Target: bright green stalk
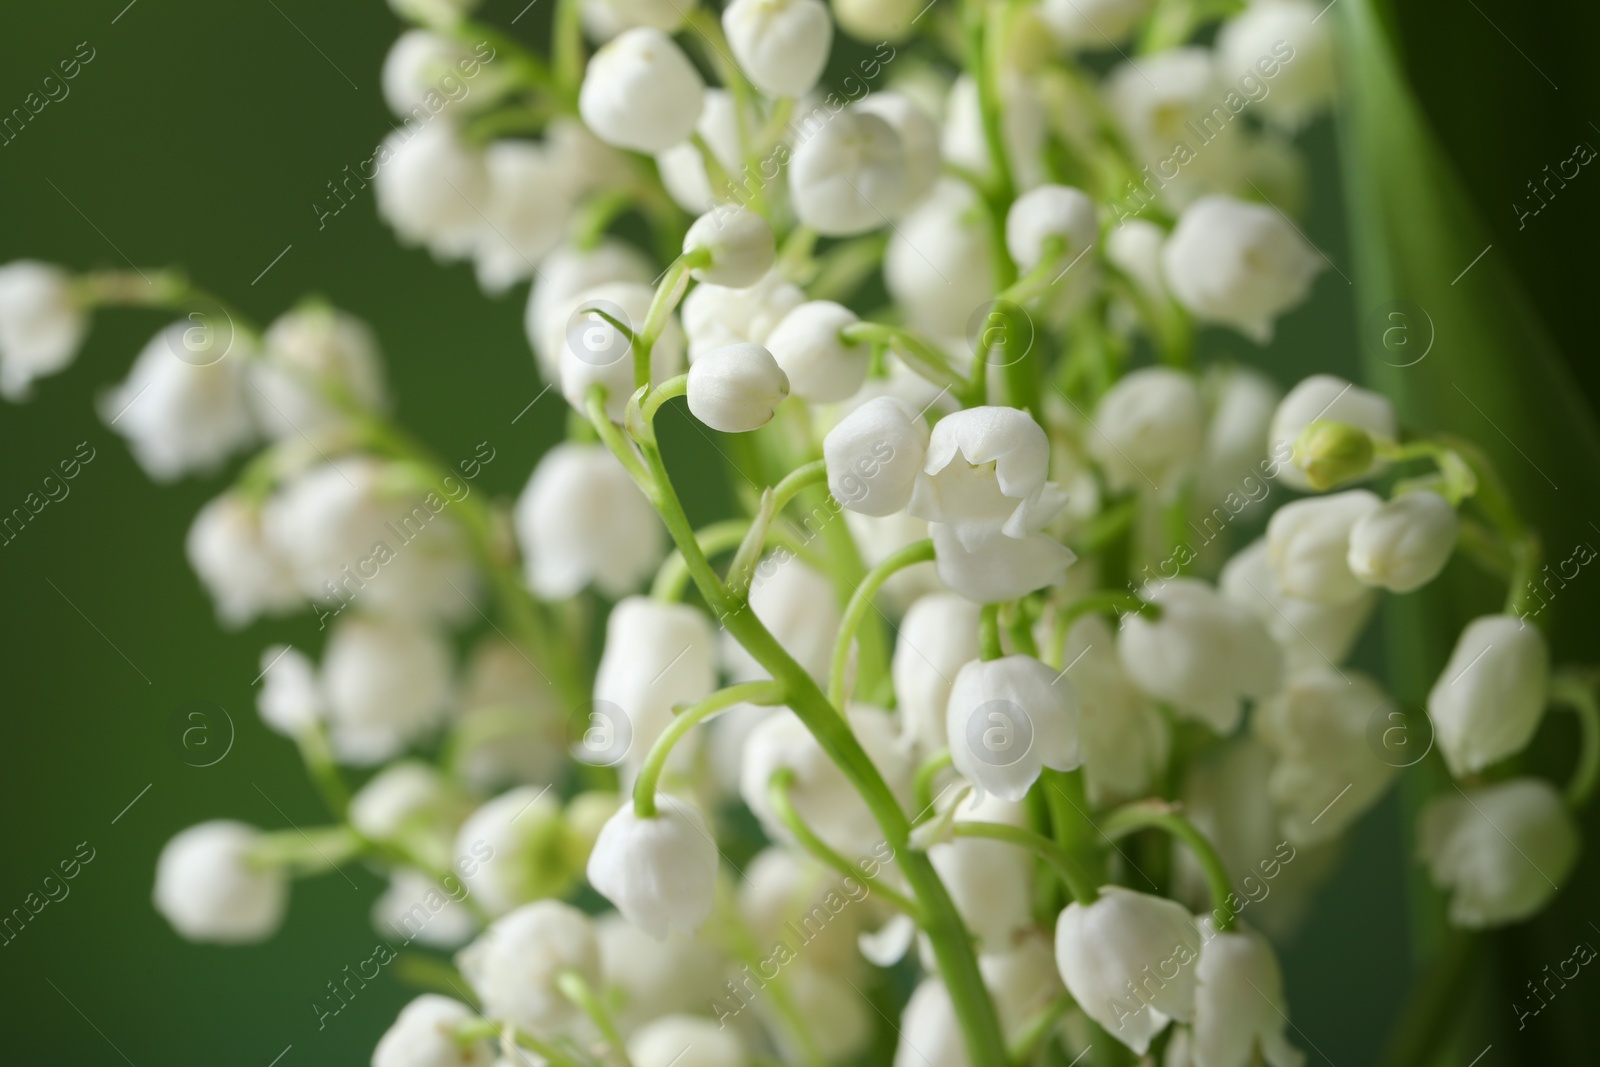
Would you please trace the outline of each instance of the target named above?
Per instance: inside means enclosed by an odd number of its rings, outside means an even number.
[[[1233,895],[1231,881],[1225,866],[1211,841],[1186,818],[1164,802],[1141,801],[1123,807],[1113,812],[1100,823],[1100,830],[1112,840],[1142,829],[1152,828],[1161,830],[1183,842],[1199,863],[1204,873],[1213,903],[1213,915],[1222,917],[1217,921],[1217,930],[1224,933],[1233,927],[1236,915],[1226,902],[1229,896]]]
[[[863,620],[872,607],[873,598],[887,581],[896,573],[910,566],[935,559],[932,541],[925,539],[893,553],[868,572],[856,589],[845,609],[832,653],[829,683],[829,698],[835,707],[843,709],[846,702],[845,685],[849,651]]]
[[[782,686],[773,681],[758,681],[727,687],[680,711],[651,747],[634,783],[633,802],[635,813],[639,818],[653,818],[656,814],[657,784],[674,747],[691,729],[711,716],[738,703],[773,705],[782,703],[784,695]]]
[[[920,916],[921,910],[915,903],[867,873],[827,844],[806,824],[793,804],[790,794],[794,779],[793,768],[784,767],[775,772],[769,784],[768,798],[774,814],[802,848],[820,862],[847,877],[859,880],[899,910],[915,919]]]
[[[1031,830],[1007,824],[978,821],[955,821],[950,828],[955,836],[998,840],[1024,848],[1051,865],[1058,873],[1075,901],[1086,906],[1095,902],[1098,897],[1098,887],[1095,881],[1079,864],[1073,856],[1048,838]]]

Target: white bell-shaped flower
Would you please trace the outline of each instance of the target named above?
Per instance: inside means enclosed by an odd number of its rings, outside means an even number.
[[[329,637],[323,659],[321,677],[328,704],[331,741],[337,755],[346,762],[368,765],[386,761],[441,726],[449,708],[453,653],[442,636],[430,627],[417,625],[398,618],[347,618],[341,619]]]
[[[486,203],[482,205],[485,224],[480,228],[474,252],[478,281],[487,293],[498,294],[535,275],[543,258],[556,248],[565,235],[580,190],[573,183],[568,165],[544,144],[514,140],[493,141],[484,152],[489,184]]]
[[[1101,887],[1099,898],[1091,905],[1069,904],[1056,924],[1056,962],[1067,988],[1081,1010],[1116,1039],[1142,1056],[1155,1036],[1173,1019],[1185,1022],[1193,1020],[1201,935],[1191,914],[1177,902],[1112,885]]]
[[[257,430],[246,395],[247,383],[245,340],[225,324],[208,320],[198,324],[175,322],[153,338],[138,355],[126,379],[101,397],[98,409],[104,421],[127,440],[140,467],[156,482],[171,482],[187,474],[213,472],[234,453],[255,442]]]
[[[1343,663],[1372,615],[1377,596],[1370,588],[1365,595],[1334,607],[1290,596],[1283,592],[1271,563],[1266,538],[1258,538],[1226,563],[1219,578],[1219,590],[1226,599],[1247,609],[1266,627],[1283,652],[1288,673],[1292,674],[1306,668]]]
[[[722,25],[734,57],[752,84],[763,93],[776,98],[799,98],[816,85],[828,58],[833,26],[827,6],[819,0],[733,0],[722,13]]]
[[[908,164],[907,187],[905,203],[909,207],[921,201],[932,189],[941,171],[940,133],[929,113],[908,95],[891,90],[873,92],[852,105],[855,110],[883,118],[899,134]]]
[[[595,287],[579,295],[566,321],[564,341],[557,360],[561,393],[576,410],[585,412],[589,391],[596,385],[605,387],[605,413],[615,423],[623,420],[629,398],[635,393],[633,335],[643,328],[655,293],[647,284],[616,282]],[[683,362],[684,338],[676,319],[670,316],[650,352],[650,377],[654,385],[678,374]],[[627,328],[627,333],[617,328],[616,322]]]
[[[479,904],[491,915],[502,916],[525,902],[564,891],[571,872],[564,869],[568,838],[560,804],[548,786],[524,786],[507,791],[482,805],[461,824],[455,837],[455,867]]]
[[[1252,101],[1270,121],[1292,130],[1303,125],[1331,100],[1335,87],[1336,71],[1333,28],[1320,20],[1321,9],[1310,0],[1258,0],[1222,25],[1216,44],[1218,71],[1223,80],[1252,88],[1246,78],[1271,88]]]
[[[758,945],[773,945],[780,941],[792,941],[797,927],[807,962],[824,971],[842,972],[857,966],[859,958],[858,938],[872,917],[867,909],[855,907],[871,894],[868,885],[859,878],[845,877],[796,849],[775,844],[763,850],[745,867],[738,898],[739,915]],[[879,853],[849,858],[878,863],[888,851],[886,844]]]
[[[635,596],[617,603],[607,621],[605,645],[595,678],[592,728],[585,733],[578,757],[588,763],[611,766],[625,759],[635,768],[673,718],[675,705],[693,703],[710,694],[716,683],[716,643],[705,614],[688,606]]]
[[[983,220],[983,208],[972,188],[959,180],[941,176],[928,194],[897,223],[884,255],[883,271],[886,288],[911,325],[938,336],[962,337],[974,335],[973,318],[996,294],[989,227]]]
[[[600,985],[600,950],[590,918],[575,908],[557,900],[542,900],[524,906],[496,920],[482,935],[456,955],[457,966],[481,1001],[487,1017],[510,1022],[535,1034],[550,1034],[581,1018],[581,1012],[556,986],[561,974],[573,971],[593,989]]]
[[[842,613],[833,581],[792,554],[772,554],[759,561],[751,578],[749,605],[755,615],[784,648],[814,679],[823,680],[829,676],[833,646],[838,634]],[[744,680],[767,676],[741,644],[730,640],[723,645],[730,671]]]
[[[1197,496],[1208,504],[1221,504],[1230,518],[1252,508],[1271,494],[1271,474],[1281,466],[1268,458],[1266,451],[1270,422],[1284,393],[1275,382],[1260,372],[1240,366],[1226,366],[1207,374],[1203,388],[1209,395],[1209,417],[1197,475]],[[1203,520],[1208,536],[1212,524]],[[1216,515],[1215,507],[1207,519]]]
[[[581,13],[585,27],[593,38],[608,40],[627,30],[643,26],[670,33],[680,27],[688,16],[699,7],[699,0],[583,0]]]
[[[1167,49],[1122,62],[1108,74],[1103,88],[1108,106],[1119,121],[1137,160],[1151,167],[1148,175],[1160,174],[1159,184],[1149,177],[1132,179],[1122,188],[1122,202],[1140,204],[1153,194],[1162,205],[1175,209],[1191,203],[1201,193],[1225,187],[1235,179],[1246,145],[1243,128],[1221,104],[1233,87],[1218,80],[1211,50],[1196,45]],[[1228,118],[1220,120],[1215,109],[1220,109]]]
[[[379,211],[405,243],[423,245],[440,258],[453,259],[469,256],[479,239],[491,187],[483,152],[464,143],[458,130],[448,122],[431,122],[414,130],[409,126],[399,127],[382,142],[376,156],[380,163],[374,183]]]
[[[1164,771],[1171,743],[1170,731],[1158,708],[1129,680],[1117,656],[1117,642],[1109,622],[1096,614],[1081,617],[1069,630],[1062,661],[1066,666],[1062,684],[1072,683],[1079,697],[1079,737],[1087,793],[1091,801],[1099,804],[1106,798],[1135,798],[1144,795]]]
[[[912,34],[920,8],[916,0],[833,0],[832,10],[842,29],[857,40],[865,43],[886,42],[897,42]]]
[[[656,567],[664,552],[664,531],[654,510],[616,458],[603,445],[568,443],[558,444],[543,456],[517,502],[514,521],[530,587],[543,598],[560,599],[573,596],[592,582],[607,597],[618,597],[636,588]]]
[[[374,903],[371,914],[373,927],[381,934],[411,940],[437,949],[452,950],[460,947],[477,933],[481,925],[473,913],[464,903],[464,885],[448,876],[443,885],[432,876],[412,868],[400,867],[392,873],[389,885]]]
[[[958,595],[937,592],[915,600],[902,618],[890,668],[903,732],[929,754],[947,746],[946,727],[951,688],[962,666],[980,657],[978,636],[979,606]]]
[[[702,354],[691,364],[688,374],[687,401],[691,413],[708,427],[730,433],[741,433],[756,430],[770,422],[778,406],[790,393],[789,379],[768,350],[759,344],[745,342],[721,347]]]
[[[454,619],[473,612],[469,597],[477,584],[465,533],[452,515],[453,498],[432,490],[403,485],[404,470],[369,456],[345,456],[302,473],[268,500],[261,520],[270,547],[288,562],[303,593],[339,613],[351,607],[412,617]],[[445,485],[468,491],[465,483],[449,479]]]
[[[906,1004],[897,1028],[899,1037],[891,1067],[971,1067],[960,1023],[947,989],[942,980],[934,974],[919,983]]]
[[[1359,489],[1293,501],[1276,510],[1269,522],[1266,535],[1269,557],[1283,593],[1332,607],[1361,598],[1367,586],[1353,574],[1349,563],[1351,531],[1357,522],[1380,510],[1383,500],[1370,491]]]
[[[1550,652],[1541,631],[1510,615],[1498,614],[1475,618],[1462,632],[1447,664],[1428,694],[1427,707],[1441,753],[1454,777],[1472,774],[1522,750],[1533,737],[1545,710],[1549,680]]]
[[[1284,216],[1269,206],[1209,195],[1186,207],[1163,250],[1164,276],[1175,299],[1201,320],[1231,326],[1262,345],[1272,338],[1275,318],[1307,299],[1314,279],[1326,263]]]
[[[536,357],[541,377],[548,383],[559,383],[559,362],[566,345],[571,318],[581,294],[609,283],[624,282],[649,285],[656,272],[644,255],[632,246],[612,238],[604,238],[591,249],[581,249],[571,245],[560,246],[543,261],[531,289],[524,322],[525,332]]]
[[[1271,421],[1268,454],[1282,465],[1278,477],[1292,488],[1305,490],[1312,486],[1304,470],[1288,462],[1293,455],[1295,443],[1305,428],[1315,421],[1330,421],[1351,425],[1384,439],[1393,440],[1397,437],[1398,421],[1392,402],[1381,394],[1360,387],[1333,375],[1313,375],[1301,381],[1284,397]]]
[[[684,253],[705,249],[711,254],[710,266],[695,268],[691,273],[697,280],[731,288],[744,288],[756,284],[772,269],[775,261],[775,241],[771,225],[761,215],[739,205],[722,205],[707,211],[690,226],[683,243]]]
[[[1265,627],[1249,610],[1224,599],[1210,585],[1195,579],[1183,578],[1146,585],[1142,595],[1162,609],[1158,620],[1130,613],[1122,618],[1118,641],[1119,656],[1126,674],[1149,696],[1171,703],[1181,715],[1198,719],[1220,733],[1230,733],[1239,723],[1244,698],[1262,700],[1278,690],[1283,676],[1282,655]]]
[[[936,422],[931,433],[922,475],[917,478],[908,507],[912,515],[945,525],[963,546],[971,551],[997,532],[1015,540],[1037,533],[1059,513],[1066,500],[1053,483],[1047,483],[1050,445],[1042,427],[1025,411],[1009,407],[981,406],[953,413]]]
[[[1204,413],[1198,388],[1192,375],[1166,367],[1149,367],[1125,375],[1101,399],[1094,412],[1093,431],[1085,441],[1091,454],[1100,462],[1113,489],[1161,492],[1169,496],[1176,494],[1200,457],[1204,434]]]
[[[1013,844],[988,839],[963,837],[929,847],[928,854],[967,928],[976,935],[983,953],[1005,951],[1018,933],[1032,925],[1032,860]],[[954,812],[956,821],[997,823],[1025,827],[1028,818],[1021,804],[992,793],[981,798],[969,795]]]
[[[969,661],[957,674],[952,685],[946,723],[948,741],[955,768],[975,784],[980,792],[991,792],[1005,800],[1020,801],[1045,767],[1061,771],[1074,770],[1081,761],[1078,738],[1078,699],[1073,683],[1035,658],[1023,655],[1013,655],[990,661]]]
[[[658,1018],[630,1036],[627,1043],[628,1059],[634,1067],[746,1067],[749,1058],[738,1032],[703,1016],[679,1014]]]
[[[472,51],[460,41],[426,29],[410,29],[400,35],[389,49],[381,69],[380,86],[384,101],[394,114],[401,119],[410,118],[418,108],[429,115],[464,100],[482,85],[475,80],[485,70]],[[464,78],[474,79],[470,85]]]
[[[362,786],[351,799],[348,816],[351,826],[370,839],[385,841],[421,835],[447,843],[462,813],[454,791],[442,774],[430,764],[416,760],[407,760],[388,765]]]
[[[1068,186],[1048,184],[1033,188],[1016,199],[1008,211],[1005,227],[1007,249],[1019,268],[1025,272],[1038,265],[1043,256],[1045,242],[1052,237],[1062,239],[1064,246],[1064,258],[1060,261],[1063,269],[1096,243],[1099,233],[1094,204],[1083,191]]]
[[[703,352],[730,344],[745,342],[767,345],[795,385],[796,376],[780,354],[769,343],[776,326],[793,310],[805,302],[805,292],[782,276],[781,272],[773,270],[753,285],[738,288],[702,283],[689,292],[682,305],[683,327],[689,342],[689,356],[692,362]]]
[[[615,147],[655,153],[690,138],[703,104],[704,82],[688,58],[667,34],[653,27],[641,26],[625,31],[601,48],[589,61],[579,96],[579,111],[585,123],[604,142]]]
[[[869,1003],[852,985],[843,974],[804,965],[790,969],[788,980],[798,1026],[806,1030],[816,1054],[826,1063],[846,1062],[859,1055],[875,1032],[876,1016]],[[778,1034],[777,1045],[784,1062],[796,1061],[808,1053],[769,1015],[769,1031]]]
[[[1252,722],[1256,734],[1277,757],[1267,783],[1284,835],[1296,845],[1311,845],[1339,837],[1382,796],[1394,775],[1395,765],[1374,756],[1368,737],[1374,721],[1389,727],[1396,704],[1382,688],[1362,673],[1326,667],[1311,668],[1293,676],[1279,693],[1262,704]]]
[[[674,201],[687,212],[701,214],[719,205],[748,199],[751,177],[744,169],[741,130],[760,120],[748,105],[741,116],[739,103],[731,92],[718,88],[708,88],[695,130],[726,177],[714,186],[700,147],[693,140],[680,142],[656,154],[656,162],[663,185]]]
[[[665,940],[670,927],[691,934],[712,912],[718,857],[717,846],[698,810],[678,799],[659,795],[654,817],[638,817],[631,802],[627,802],[603,825],[588,861],[587,874],[591,885],[617,907],[627,920],[658,940]]]
[[[263,651],[261,658],[262,689],[257,699],[257,709],[264,723],[272,730],[290,738],[299,738],[307,730],[327,718],[327,706],[317,677],[316,666],[303,652],[289,646],[274,645]]]
[[[281,924],[287,904],[289,880],[283,871],[262,865],[250,855],[262,835],[257,829],[232,820],[212,820],[182,830],[165,844],[158,859],[154,892],[154,905],[181,936],[191,941],[236,944],[260,941],[272,936]]]
[[[1159,305],[1168,298],[1165,280],[1161,272],[1161,254],[1167,235],[1160,225],[1141,218],[1129,218],[1123,220],[1106,234],[1105,259],[1131,279],[1151,301]]]
[[[370,327],[354,316],[325,306],[307,306],[282,314],[269,326],[263,340],[263,358],[251,364],[249,399],[261,426],[274,438],[284,440],[317,433],[345,422],[345,416],[320,395],[321,390],[336,391],[364,409],[378,411],[388,407],[381,357]]]
[[[69,365],[79,350],[89,325],[89,316],[73,293],[71,276],[56,266],[29,260],[17,260],[0,267],[0,394],[13,401],[27,399],[35,379],[57,373]]]
[[[798,816],[823,840],[849,857],[870,855],[883,836],[871,812],[839,767],[823,750],[808,728],[791,711],[785,710],[766,718],[753,730],[745,743],[739,793],[772,839],[789,841],[792,835],[774,813],[769,796],[769,786],[776,771],[787,768],[795,774],[788,794]],[[880,709],[857,704],[849,709],[847,718],[857,738],[893,792],[904,801],[909,795],[915,768],[912,756],[900,739],[892,717]]]
[[[839,504],[852,511],[873,516],[884,516],[903,511],[911,499],[914,484],[923,467],[930,432],[925,421],[908,406],[894,397],[882,396],[861,405],[832,428],[822,442],[830,491]]]
[[[812,402],[825,403],[846,400],[859,390],[866,379],[870,364],[870,347],[865,344],[849,344],[841,339],[840,331],[858,321],[854,313],[832,301],[809,301],[789,310],[767,336],[768,347],[789,376],[797,396]]]
[[[1411,592],[1433,580],[1442,571],[1454,549],[1459,529],[1457,512],[1441,494],[1426,489],[1406,492],[1357,520],[1350,530],[1347,562],[1351,571],[1360,582],[1399,593]]]
[[[219,617],[225,627],[239,628],[264,615],[280,615],[292,611],[305,601],[287,563],[267,541],[262,530],[260,505],[232,491],[212,500],[200,510],[188,532],[185,544],[188,560],[212,597]]]
[[[1098,51],[1126,41],[1135,25],[1150,9],[1152,0],[1043,0],[1041,14],[1052,32],[1062,45],[1072,49]]]
[[[985,604],[1016,599],[1036,590],[1058,584],[1077,557],[1071,550],[1047,534],[1035,533],[1019,538],[995,531],[970,546],[953,527],[942,523],[931,523],[929,532],[935,548],[937,572],[941,583],[974,603]]]
[[[851,236],[884,226],[906,206],[909,185],[907,153],[897,131],[880,116],[857,110],[844,110],[831,117],[795,149],[789,165],[789,189],[796,213],[803,223],[825,236]]]
[[[1284,1032],[1290,1024],[1281,971],[1271,945],[1257,932],[1239,924],[1227,932],[1218,932],[1209,916],[1201,921],[1205,939],[1196,968],[1198,981],[1190,1041],[1191,1060],[1199,1067],[1246,1067],[1262,1061],[1270,1067],[1302,1067],[1306,1055],[1289,1043]]]
[[[1447,793],[1432,800],[1419,816],[1418,849],[1435,885],[1450,892],[1449,917],[1453,925],[1471,929],[1484,929],[1520,921],[1540,911],[1561,889],[1576,862],[1580,845],[1580,831],[1555,788],[1540,778],[1517,778],[1461,793]]]
[[[457,1036],[460,1029],[478,1021],[478,1016],[468,1005],[452,998],[436,994],[423,994],[410,1001],[378,1042],[372,1057],[372,1067],[492,1067],[497,1059],[493,1044],[486,1036],[465,1043]]]

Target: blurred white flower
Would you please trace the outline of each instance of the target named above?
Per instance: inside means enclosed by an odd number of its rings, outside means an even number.
[[[1226,81],[1251,91],[1254,87],[1247,79],[1265,87],[1261,95],[1250,97],[1257,108],[1272,121],[1291,130],[1303,125],[1330,101],[1334,91],[1336,70],[1332,26],[1319,22],[1322,10],[1310,0],[1255,0],[1222,26],[1216,43],[1219,74]]]
[[[289,876],[252,858],[252,850],[263,835],[255,828],[230,820],[214,820],[194,825],[174,836],[163,847],[157,865],[154,893],[155,906],[181,936],[193,941],[233,944],[261,941],[273,935],[281,924],[288,900]]]
[[[602,445],[566,442],[555,446],[543,456],[517,502],[514,519],[529,586],[542,597],[557,599],[573,596],[591,583],[610,598],[632,591],[655,569],[665,551],[665,532],[656,513],[613,454]]]
[[[257,706],[264,723],[273,730],[291,738],[297,738],[314,725],[327,717],[327,707],[316,673],[316,666],[305,654],[290,646],[274,645],[266,649],[261,656],[263,687],[257,699]]]
[[[1351,571],[1349,560],[1352,527],[1381,508],[1383,499],[1368,491],[1360,489],[1297,500],[1280,507],[1270,518],[1267,529],[1268,556],[1284,594],[1330,606],[1345,604],[1362,597],[1367,586]]]
[[[693,807],[671,796],[658,796],[655,816],[644,818],[636,814],[632,801],[625,801],[602,828],[588,861],[587,873],[591,886],[614,904],[629,921],[658,940],[665,940],[670,927],[691,934],[712,914],[719,851],[702,816]]]
[[[704,83],[693,65],[672,39],[659,29],[641,25],[620,33],[590,58],[579,95],[579,112],[590,129],[606,144],[642,152],[659,152],[688,138],[695,126],[703,103]]]
[[[1439,747],[1452,775],[1460,777],[1480,771],[1522,750],[1533,736],[1544,713],[1548,694],[1550,653],[1541,631],[1508,614],[1480,616],[1463,629],[1449,660],[1428,694],[1427,707]]]
[[[1097,615],[1086,615],[1074,623],[1067,636],[1061,663],[1066,665],[1061,685],[1071,683],[1077,692],[1079,707],[1079,738],[1086,787],[1090,801],[1099,804],[1110,798],[1132,799],[1141,796],[1161,778],[1171,745],[1169,726],[1156,707],[1129,679],[1118,660],[1116,636],[1105,619]]]
[[[745,1067],[749,1060],[740,1037],[723,1025],[700,1016],[680,1014],[661,1017],[641,1028],[627,1040],[627,1055],[634,1067]]]
[[[1443,496],[1430,490],[1420,489],[1402,494],[1357,520],[1349,534],[1348,566],[1361,583],[1401,593],[1413,591],[1433,580],[1442,571],[1454,549],[1459,529],[1457,512]]]
[[[1230,326],[1262,345],[1271,340],[1275,318],[1306,300],[1314,279],[1326,263],[1285,217],[1269,206],[1209,195],[1186,207],[1162,252],[1164,276],[1175,299],[1201,320]]]
[[[261,505],[231,491],[212,500],[201,509],[187,533],[185,548],[190,563],[213,598],[220,621],[229,628],[243,627],[261,615],[284,615],[301,605],[305,600],[287,564],[267,541],[261,527]]]
[[[30,396],[33,380],[64,370],[76,356],[89,327],[89,316],[72,289],[72,278],[57,266],[30,260],[17,260],[0,266],[0,395],[17,402]]]
[[[1240,551],[1224,565],[1218,585],[1224,598],[1249,610],[1266,627],[1284,654],[1286,669],[1292,674],[1307,668],[1343,664],[1370,618],[1377,599],[1372,589],[1346,603],[1330,606],[1284,594],[1271,563],[1266,539],[1261,537]]]
[[[797,146],[789,162],[789,189],[795,210],[801,221],[824,236],[851,236],[884,226],[907,205],[909,160],[904,146],[894,127],[876,114],[850,109],[834,114]]]
[[[328,639],[320,676],[327,702],[331,743],[342,761],[367,766],[388,760],[441,726],[448,711],[453,667],[451,650],[443,637],[431,629],[394,619],[342,618]]]
[[[374,183],[379,211],[405,243],[425,245],[437,257],[456,260],[470,254],[478,241],[490,192],[489,175],[483,152],[462,142],[459,132],[447,122],[434,121],[415,129],[401,125],[382,142],[376,157],[378,165]]]
[[[723,10],[722,23],[730,46],[741,69],[758,90],[772,97],[801,98],[817,83],[827,60],[832,39],[833,22],[827,6],[819,0],[734,0]]]
[[[589,917],[558,900],[543,900],[524,906],[496,920],[482,935],[456,955],[457,966],[481,1001],[488,1016],[510,1022],[537,1035],[549,1035],[582,1017],[580,1010],[557,989],[557,981],[564,972],[574,972],[593,989],[600,985],[600,951]]]
[[[1204,418],[1199,391],[1192,376],[1163,366],[1135,370],[1118,381],[1101,399],[1094,412],[1093,432],[1087,436],[1086,446],[1105,471],[1113,490],[1145,490],[1149,488],[1172,497],[1181,490],[1184,481],[1200,460],[1204,431]]]
[[[1021,801],[1045,767],[1060,771],[1073,770],[1081,762],[1078,737],[1078,697],[1072,682],[1033,657],[1013,655],[990,661],[971,660],[958,671],[951,689],[946,722],[947,740],[955,768],[974,783],[980,793],[991,792],[1007,801]]]
[[[1190,1053],[1197,1067],[1251,1067],[1258,1053],[1269,1067],[1301,1067],[1306,1056],[1288,1042],[1284,1032],[1290,1024],[1281,971],[1271,945],[1259,934],[1241,924],[1226,932],[1218,931],[1209,917],[1201,921],[1204,942],[1196,968],[1197,982]]]
[[[903,733],[929,754],[947,746],[946,725],[951,689],[961,667],[980,656],[978,637],[979,606],[960,596],[948,593],[933,593],[914,600],[901,622],[892,660],[892,676]]]
[[[326,306],[303,306],[277,317],[264,334],[262,358],[250,364],[248,398],[262,428],[279,441],[326,431],[344,423],[346,417],[325,395],[330,392],[365,411],[383,411],[388,405],[382,363],[375,337],[368,326],[356,317]]]
[[[410,1001],[379,1041],[372,1058],[372,1067],[492,1067],[496,1056],[489,1038],[479,1038],[463,1044],[457,1035],[459,1029],[477,1021],[478,1017],[468,1005],[448,997],[435,994],[423,994]],[[395,2],[417,3],[421,0],[391,0]]]

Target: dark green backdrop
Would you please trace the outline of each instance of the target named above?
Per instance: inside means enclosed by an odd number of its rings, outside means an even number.
[[[0,511],[9,511],[84,440],[97,451],[64,500],[49,505],[0,555],[0,600],[6,611],[0,912],[9,912],[85,840],[96,857],[0,954],[0,1053],[7,1062],[125,1063],[360,1064],[409,992],[386,975],[319,1031],[310,1005],[342,968],[371,954],[366,912],[382,883],[362,870],[297,886],[285,932],[264,946],[228,950],[180,942],[148,903],[155,854],[175,830],[220,815],[274,828],[323,818],[290,745],[258,724],[252,706],[260,649],[285,638],[316,646],[313,624],[299,620],[222,633],[182,554],[188,521],[223,479],[158,488],[146,480],[91,405],[165,319],[152,312],[103,316],[75,367],[41,383],[32,403],[0,406]],[[262,321],[306,293],[318,293],[374,323],[383,341],[402,420],[445,455],[467,454],[484,439],[499,451],[484,477],[491,492],[513,494],[562,427],[563,406],[549,396],[513,426],[511,421],[540,390],[521,330],[522,293],[488,301],[463,266],[441,269],[421,252],[399,249],[366,198],[319,228],[312,205],[345,166],[366,158],[389,124],[377,71],[399,25],[380,0],[242,0],[224,5],[185,0],[7,3],[0,15],[0,113],[15,107],[84,42],[95,51],[63,100],[49,104],[0,155],[0,262],[26,255],[80,267],[179,266]],[[1427,102],[1508,256],[1591,385],[1600,373],[1587,358],[1594,302],[1595,197],[1580,186],[1519,234],[1508,203],[1544,163],[1566,157],[1594,114],[1592,13],[1514,9],[1506,0],[1408,6],[1402,24]],[[1392,796],[1357,832],[1348,864],[1320,895],[1309,933],[1285,953],[1294,1020],[1313,1063],[1369,1064],[1399,1003],[1409,968],[1396,798]],[[1313,367],[1354,374],[1357,315],[1350,287],[1332,270],[1320,278],[1314,303],[1291,316],[1268,354],[1210,337],[1289,381]],[[232,750],[213,767],[189,766],[170,740],[176,710],[196,700],[214,702],[231,718]],[[1309,137],[1316,168],[1309,234],[1349,273],[1328,124]],[[512,27],[531,39],[550,16],[543,0]],[[489,4],[485,16],[505,27],[526,1]],[[721,489],[691,487],[693,507],[715,508]],[[1526,61],[1489,22],[1490,17],[1533,58]],[[230,726],[213,716],[219,746]],[[672,447],[697,448],[693,433]]]

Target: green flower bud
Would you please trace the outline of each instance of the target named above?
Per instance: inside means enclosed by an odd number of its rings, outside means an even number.
[[[1321,491],[1363,476],[1371,470],[1375,457],[1375,447],[1371,436],[1366,430],[1350,424],[1320,419],[1306,426],[1294,443],[1293,463],[1304,471],[1312,488]]]

